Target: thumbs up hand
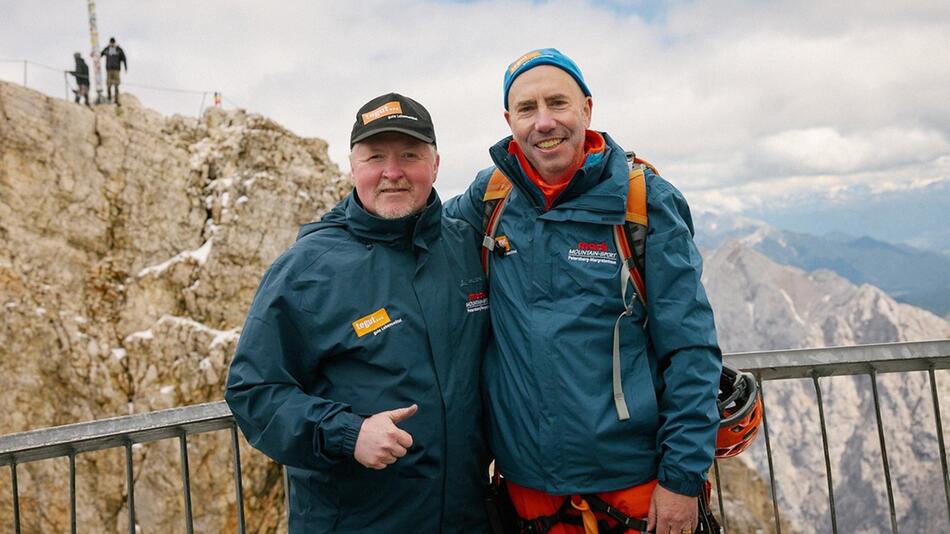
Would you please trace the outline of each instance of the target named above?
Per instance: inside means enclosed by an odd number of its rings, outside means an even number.
[[[397,424],[413,416],[418,410],[418,406],[414,404],[411,406],[378,413],[364,420],[360,429],[354,451],[354,457],[363,466],[374,469],[383,469],[392,464],[399,458],[405,456],[407,449],[411,447],[413,442],[411,435],[398,427]]]

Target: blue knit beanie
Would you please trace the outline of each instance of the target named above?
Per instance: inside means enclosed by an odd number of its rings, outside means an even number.
[[[572,76],[579,86],[585,96],[591,96],[591,93],[585,82],[582,74],[576,63],[556,49],[552,48],[543,48],[526,53],[513,62],[505,71],[503,91],[504,107],[508,110],[508,97],[510,88],[515,78],[532,68],[542,65],[551,65],[563,70]]]

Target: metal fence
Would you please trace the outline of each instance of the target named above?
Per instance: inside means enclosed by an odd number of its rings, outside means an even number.
[[[71,71],[61,67],[56,67],[25,59],[0,59],[0,80],[19,82],[22,74],[22,85],[45,93],[51,96],[58,92],[59,76],[62,75],[62,84],[64,99],[69,101],[75,82],[70,81]],[[225,104],[235,109],[248,109],[233,101],[230,94],[224,94],[218,90],[171,87],[154,84],[147,84],[122,81],[122,89],[133,88],[146,91],[151,99],[158,95],[164,95],[168,102],[174,102],[172,109],[181,109],[181,113],[190,114],[187,110],[201,96],[196,117],[200,118],[208,103],[216,107],[221,107]],[[90,95],[92,103],[106,103],[100,87],[98,93],[99,101],[96,100],[96,95]],[[90,70],[90,76],[94,78],[95,74]],[[136,95],[141,98],[146,98],[141,94]],[[72,64],[71,56],[68,63]],[[157,105],[152,100],[151,105]]]
[[[186,532],[193,533],[188,454],[188,436],[205,432],[226,430],[231,433],[232,466],[236,496],[238,531],[243,534],[245,529],[238,432],[231,413],[223,401],[0,436],[0,467],[8,466],[11,471],[14,531],[20,533],[20,515],[17,482],[17,465],[50,458],[65,457],[69,459],[69,475],[71,531],[76,533],[76,481],[75,458],[78,454],[110,448],[124,448],[126,461],[127,506],[130,534],[136,533],[132,444],[168,439],[178,439],[181,453],[181,470]],[[929,379],[948,515],[950,517],[950,485],[935,370],[950,369],[950,340],[881,344],[846,347],[741,353],[726,355],[725,359],[733,366],[750,371],[756,376],[760,386],[766,381],[801,378],[810,379],[814,385],[820,422],[833,533],[838,531],[830,457],[820,379],[825,377],[863,375],[870,377],[888,499],[892,532],[897,533],[897,521],[876,377],[883,373],[927,371]],[[763,427],[776,532],[781,532],[766,404]],[[720,491],[719,510],[724,514]]]
[[[7,466],[11,469],[14,533],[20,534],[20,513],[17,480],[17,465],[57,457],[67,457],[69,461],[70,514],[71,532],[77,533],[75,458],[77,454],[113,448],[125,448],[126,470],[127,506],[130,534],[135,534],[134,466],[132,448],[134,444],[166,439],[179,439],[186,531],[191,534],[193,530],[188,452],[188,436],[211,431],[229,430],[231,435],[234,481],[236,494],[238,531],[243,534],[245,529],[238,432],[231,412],[224,401],[216,402],[81,423],[8,435],[0,437],[0,467]]]
[[[882,418],[877,379],[880,374],[924,371],[928,373],[943,482],[943,490],[947,505],[947,513],[950,518],[950,484],[935,370],[950,368],[950,340],[894,343],[816,349],[752,352],[726,355],[725,359],[733,366],[753,372],[764,394],[763,382],[787,379],[811,379],[815,390],[824,457],[832,531],[837,534],[838,529],[827,427],[820,379],[826,377],[866,375],[870,380],[889,509],[891,531],[896,534],[898,530],[893,490]],[[781,534],[781,528],[768,420],[768,405],[764,403],[763,428],[776,533]]]

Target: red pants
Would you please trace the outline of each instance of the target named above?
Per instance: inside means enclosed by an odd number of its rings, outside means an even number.
[[[524,519],[533,519],[537,517],[555,514],[568,496],[555,496],[536,490],[520,486],[507,480],[508,490],[513,504],[519,516]],[[628,516],[645,520],[648,516],[651,499],[657,481],[654,480],[638,486],[614,491],[598,493],[599,497]],[[586,531],[583,526],[571,525],[561,523],[554,526],[548,533],[553,534],[582,534]],[[616,525],[615,521],[600,513],[595,513],[596,518],[607,520],[610,525]]]

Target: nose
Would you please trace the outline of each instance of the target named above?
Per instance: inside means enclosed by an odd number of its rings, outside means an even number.
[[[553,112],[545,106],[541,106],[538,110],[534,127],[535,130],[539,132],[548,132],[556,127],[556,123]]]
[[[399,157],[387,157],[385,163],[383,170],[382,177],[389,180],[397,180],[403,177],[404,172],[401,166]]]

